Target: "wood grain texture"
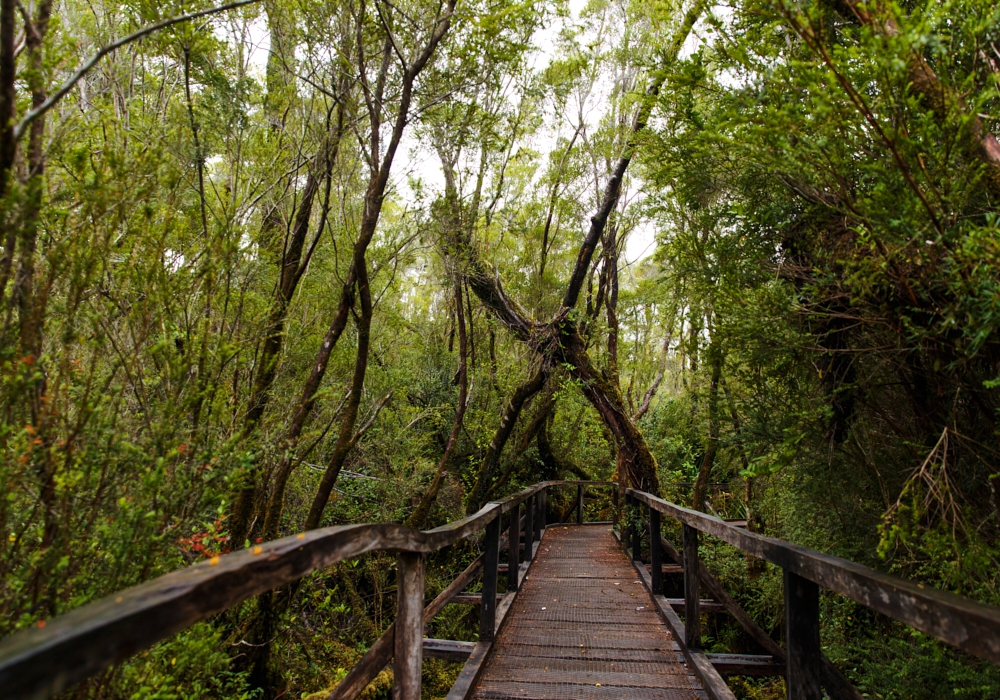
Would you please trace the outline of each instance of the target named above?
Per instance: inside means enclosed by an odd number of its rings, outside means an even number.
[[[425,578],[425,562],[422,553],[400,552],[397,558],[397,600],[394,641],[393,686],[393,700],[421,700],[421,678],[423,654],[423,602]]]

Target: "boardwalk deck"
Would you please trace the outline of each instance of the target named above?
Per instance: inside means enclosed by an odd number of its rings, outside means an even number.
[[[632,699],[694,700],[707,697],[683,662],[683,658],[626,555],[618,547],[607,525],[555,526],[546,530],[535,560],[487,658],[476,688],[475,698],[561,700]]]

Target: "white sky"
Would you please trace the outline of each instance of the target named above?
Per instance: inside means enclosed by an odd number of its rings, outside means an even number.
[[[413,202],[414,197],[408,185],[408,179],[413,176],[422,180],[426,189],[432,192],[443,188],[443,181],[437,157],[417,141],[411,129],[404,137],[393,168],[393,178],[397,193],[404,201]],[[270,45],[265,19],[262,14],[248,26],[248,52],[249,72],[259,79],[263,80]],[[655,249],[656,223],[645,220],[639,222],[629,236],[624,253],[624,264],[630,266],[652,254]],[[534,42],[538,50],[535,65],[540,69],[554,58],[557,33],[562,25],[557,21],[537,33]],[[550,152],[554,146],[560,133],[559,124],[554,124],[534,139],[532,146],[543,154]],[[704,35],[696,28],[682,47],[681,58],[691,55],[704,40]],[[569,8],[573,21],[577,20],[589,0],[569,0]],[[602,117],[600,109],[592,109],[588,121],[595,125]]]

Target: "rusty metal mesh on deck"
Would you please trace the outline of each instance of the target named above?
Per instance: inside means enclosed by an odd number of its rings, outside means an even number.
[[[589,700],[649,699],[692,700],[706,697],[684,664],[681,656],[626,556],[619,550],[607,526],[555,526],[547,530],[531,569],[486,660],[474,697],[486,699]]]

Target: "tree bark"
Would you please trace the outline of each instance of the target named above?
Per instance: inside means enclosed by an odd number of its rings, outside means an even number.
[[[319,526],[326,504],[346,459],[360,437],[354,433],[368,362],[370,342],[370,331],[372,315],[372,303],[366,266],[364,261],[358,269],[358,280],[357,287],[361,313],[356,322],[358,337],[356,359],[350,397],[341,419],[341,425],[338,440],[313,500],[305,525],[306,530],[314,529]]]
[[[541,390],[549,375],[545,369],[539,369],[532,377],[517,387],[506,406],[498,427],[484,457],[475,482],[468,497],[466,511],[468,515],[476,512],[486,501],[498,471],[503,450],[515,426],[523,408],[528,399]]]

